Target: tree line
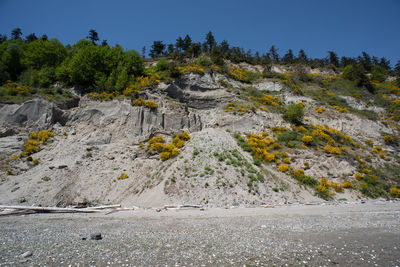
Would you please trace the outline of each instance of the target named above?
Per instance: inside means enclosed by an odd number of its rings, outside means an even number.
[[[341,58],[333,51],[327,51],[327,56],[323,58],[311,58],[307,56],[304,49],[300,49],[296,57],[291,48],[282,56],[278,55],[278,50],[274,44],[264,54],[260,54],[258,51],[254,53],[250,50],[244,51],[244,48],[229,45],[228,41],[224,40],[218,44],[211,31],[206,34],[204,42],[193,42],[190,36],[186,35],[184,38],[180,37],[177,38],[175,44],[165,44],[159,40],[153,42],[148,56],[154,58],[166,56],[175,59],[180,59],[190,57],[194,58],[199,56],[200,54],[205,53],[211,56],[216,61],[221,58],[229,60],[235,63],[246,62],[250,64],[259,64],[263,65],[274,64],[292,64],[299,63],[308,65],[312,67],[331,67],[335,69],[344,67],[350,64],[356,65],[360,64],[367,72],[371,72],[374,67],[379,66],[389,72],[393,71],[400,72],[400,59],[397,63],[395,69],[392,70],[390,61],[384,57],[379,58],[375,56],[370,56],[367,52],[362,52],[361,56],[355,58],[342,56]]]
[[[78,86],[83,92],[96,91],[122,91],[139,76],[145,75],[144,59],[146,51],[144,46],[141,56],[136,50],[125,50],[118,44],[112,47],[107,44],[107,40],[100,41],[99,35],[95,30],[91,29],[85,38],[72,45],[64,45],[55,38],[49,39],[46,34],[38,37],[33,33],[29,34],[24,37],[20,28],[13,29],[9,38],[4,34],[0,34],[0,85],[9,80],[34,87],[48,87],[56,83],[60,83],[66,86]],[[204,42],[194,42],[189,35],[177,38],[175,44],[166,44],[159,40],[153,42],[149,55],[153,58],[166,57],[178,62],[184,62],[205,55],[209,57],[214,65],[224,65],[225,60],[229,60],[235,63],[246,62],[252,64],[261,64],[267,68],[274,64],[303,64],[312,67],[329,67],[340,71],[346,66],[354,66],[351,73],[380,71],[400,76],[400,59],[393,70],[388,59],[371,56],[364,52],[356,58],[346,57],[339,58],[335,52],[329,50],[326,58],[309,58],[302,48],[296,56],[290,48],[282,57],[278,53],[278,49],[273,45],[263,54],[249,50],[245,52],[243,48],[232,46],[225,40],[218,43],[211,31],[206,34]]]

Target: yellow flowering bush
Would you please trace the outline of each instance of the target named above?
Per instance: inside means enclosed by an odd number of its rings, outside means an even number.
[[[274,134],[278,134],[278,135],[283,131],[287,131],[288,129],[286,127],[282,126],[275,126],[271,128],[271,130]]]
[[[301,108],[305,108],[306,104],[305,106],[305,102],[304,104],[302,101],[295,104],[301,107]]]
[[[130,176],[126,173],[124,173],[120,175],[117,179],[118,180],[123,180],[128,178]]]
[[[372,152],[377,153],[381,152],[382,151],[383,151],[382,147],[380,146],[374,146],[372,150]]]
[[[343,191],[343,187],[342,184],[337,183],[335,182],[331,182],[329,186],[332,187],[335,191],[336,192],[341,192]]]
[[[362,174],[358,172],[356,173],[355,174],[355,178],[358,180],[362,180],[365,176]]]
[[[285,172],[289,170],[289,166],[286,164],[280,164],[278,167],[281,172]]]
[[[384,135],[383,138],[385,143],[388,144],[392,143],[395,139],[393,139],[395,138],[389,135]]]
[[[330,192],[328,188],[322,184],[319,184],[316,188],[316,193],[321,196],[321,197],[325,199],[329,198],[332,194],[332,192]]]
[[[199,65],[195,64],[190,64],[183,67],[178,67],[178,70],[183,74],[185,74],[191,72],[195,73],[204,74],[205,71],[203,67]]]
[[[295,128],[293,130],[303,133],[308,132],[308,130],[303,126],[296,126],[298,127],[294,126],[293,128]]]
[[[47,130],[42,130],[38,132],[33,132],[28,135],[30,139],[27,140],[24,144],[24,150],[19,156],[15,157],[13,155],[13,158],[28,156],[35,153],[40,151],[40,143],[44,144],[45,143],[46,143],[49,138],[54,136],[54,135],[51,131]]]
[[[328,144],[324,147],[324,150],[325,152],[330,154],[337,155],[337,156],[340,155],[340,152],[339,148],[335,147],[336,146],[332,146]]]
[[[365,142],[368,146],[373,147],[374,141],[375,140],[370,139],[366,139]]]
[[[303,140],[304,144],[308,145],[312,144],[313,140],[312,136],[309,136],[305,135],[302,137],[302,142]]]
[[[147,107],[151,109],[157,109],[158,105],[157,103],[151,100],[145,100],[141,98],[139,98],[135,100],[130,103],[134,106],[143,106]]]
[[[251,76],[251,72],[247,70],[240,68],[236,67],[232,67],[229,71],[229,75],[233,78],[240,81],[245,82],[250,82]]]
[[[329,106],[329,108],[334,109],[342,113],[347,113],[349,112],[348,109],[338,106]]]
[[[315,107],[315,111],[319,113],[321,113],[327,109],[323,107]]]
[[[330,144],[333,144],[334,142],[333,138],[320,129],[317,129],[317,128],[313,130],[313,134],[314,136],[318,136],[320,138],[324,140]]]
[[[165,143],[165,140],[163,136],[156,136],[152,138],[148,141],[150,143],[148,144],[159,143]]]
[[[305,178],[304,170],[302,169],[297,169],[293,172],[293,176],[298,179],[302,179]]]
[[[273,96],[268,94],[264,94],[260,97],[250,97],[250,99],[257,101],[264,105],[275,106],[279,106],[283,104],[283,101],[277,96]]]
[[[345,188],[353,188],[353,183],[348,181],[346,181],[342,183],[342,187]]]
[[[390,190],[390,192],[394,197],[399,198],[400,198],[400,189],[395,187],[392,187]]]
[[[151,150],[156,151],[161,153],[160,155],[160,159],[164,161],[177,156],[180,152],[179,148],[183,147],[186,141],[190,140],[190,135],[185,131],[186,132],[179,133],[173,138],[171,143],[165,145],[165,141],[164,137],[160,136],[156,136],[149,140],[148,142],[150,146]]]

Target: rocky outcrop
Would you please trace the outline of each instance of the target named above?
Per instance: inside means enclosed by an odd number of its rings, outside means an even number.
[[[137,137],[146,136],[156,132],[161,132],[173,134],[183,130],[188,130],[191,132],[202,130],[202,121],[198,115],[189,111],[183,107],[179,107],[172,109],[163,108],[161,104],[158,109],[154,110],[143,107],[132,106],[128,101],[112,101],[110,102],[96,102],[92,105],[78,109],[70,115],[69,124],[83,124],[86,126],[91,125],[96,126],[96,129],[111,130],[119,136],[124,136],[133,138]],[[106,139],[109,140],[108,136]]]
[[[57,123],[60,123],[61,125],[65,125],[67,118],[65,112],[58,107],[54,103],[43,98],[36,98],[27,101],[20,105],[15,104],[11,105],[4,105],[0,107],[0,125],[5,125],[25,127],[45,128]]]
[[[179,100],[180,102],[185,103],[190,107],[198,109],[208,109],[216,107],[224,104],[232,100],[234,96],[221,87],[210,74],[206,74],[202,75],[198,74],[190,73],[178,79],[165,89],[167,95],[171,97]]]

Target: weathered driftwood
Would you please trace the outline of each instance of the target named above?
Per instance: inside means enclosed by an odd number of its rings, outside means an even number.
[[[5,209],[24,210],[29,210],[39,212],[85,212],[89,213],[94,212],[99,212],[100,210],[93,209],[89,209],[85,208],[85,209],[73,208],[69,208],[49,207],[44,207],[24,206],[12,206],[0,205],[0,209]]]
[[[105,206],[101,206],[87,207],[91,209],[97,209],[95,210],[102,209],[110,209],[119,208],[122,206],[120,205],[103,205]]]
[[[200,205],[165,205],[164,208],[164,209],[168,210],[166,209],[199,209],[203,207]]]
[[[17,215],[22,215],[36,213],[35,211],[31,210],[5,210],[0,212],[0,216]]]
[[[105,214],[106,215],[108,215],[112,213],[120,211],[125,211],[134,210],[137,208],[117,208],[113,209]]]

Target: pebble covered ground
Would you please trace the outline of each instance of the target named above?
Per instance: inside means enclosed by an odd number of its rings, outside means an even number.
[[[151,210],[128,211],[109,214],[37,214],[33,215],[0,217],[0,266],[334,266],[400,266],[400,202],[372,202],[362,203],[311,206],[297,205],[269,208],[251,208],[192,210],[171,210],[158,212]],[[95,233],[101,233],[102,240],[93,240],[89,237]]]

